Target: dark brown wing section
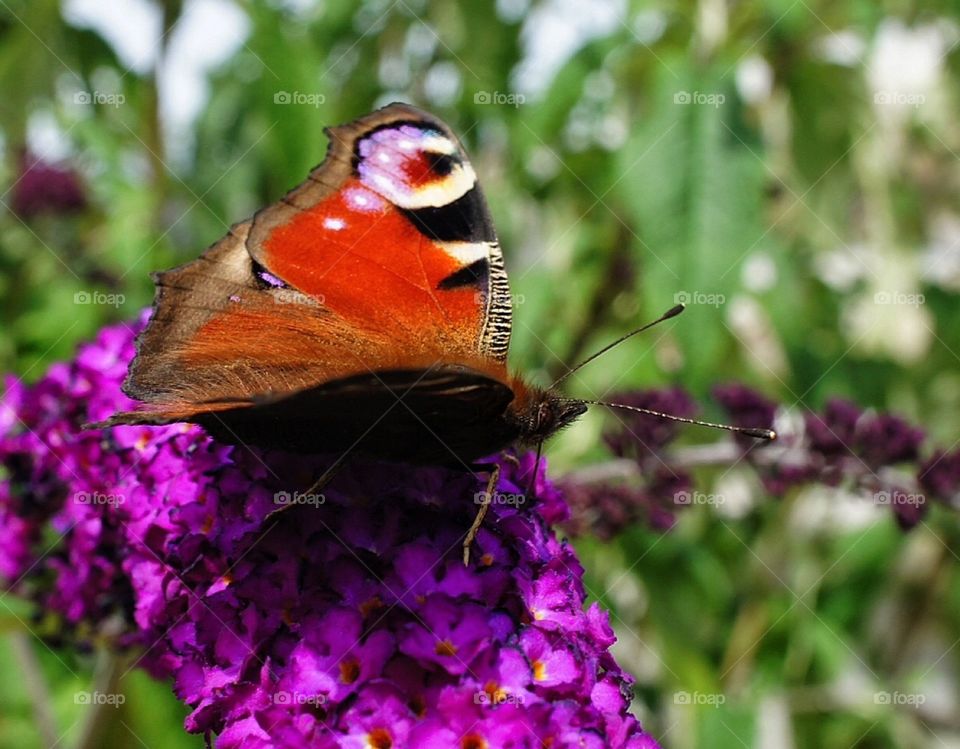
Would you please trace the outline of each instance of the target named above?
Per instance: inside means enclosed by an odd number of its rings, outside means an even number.
[[[255,399],[248,405],[200,415],[195,419],[218,439],[230,443],[267,445],[293,451],[342,455],[353,451],[387,459],[461,467],[512,442],[518,436],[504,415],[514,394],[506,384],[475,371],[458,367],[441,366],[424,370],[395,370],[357,375],[327,383],[284,397]]]

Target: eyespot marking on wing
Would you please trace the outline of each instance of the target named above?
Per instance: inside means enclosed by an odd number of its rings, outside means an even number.
[[[356,171],[362,183],[402,209],[413,210],[450,204],[468,193],[476,184],[476,175],[456,144],[444,134],[427,126],[405,123],[396,123],[374,131],[358,141],[355,150]]]

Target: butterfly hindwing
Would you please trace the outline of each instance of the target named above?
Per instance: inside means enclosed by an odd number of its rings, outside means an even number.
[[[261,398],[253,408],[230,408],[207,413],[198,422],[221,441],[272,445],[305,452],[331,453],[354,449],[377,456],[461,468],[475,457],[493,452],[518,436],[504,423],[501,429],[491,427],[513,398],[511,387],[479,372],[460,367],[441,365],[424,370],[391,370],[356,375],[326,383],[287,396]]]

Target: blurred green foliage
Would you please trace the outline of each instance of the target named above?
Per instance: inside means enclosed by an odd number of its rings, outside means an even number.
[[[323,126],[343,122],[396,98],[411,101],[440,114],[466,141],[499,229],[517,302],[512,362],[545,381],[614,337],[669,308],[678,294],[693,302],[682,318],[610,353],[568,384],[579,395],[602,397],[624,389],[678,382],[705,399],[712,385],[732,378],[758,386],[794,413],[836,394],[917,419],[946,448],[956,441],[960,400],[960,240],[959,3],[952,1],[703,0],[674,3],[501,0],[447,3],[400,0],[304,2],[129,2],[131,16],[103,7],[125,34],[145,11],[163,34],[153,64],[135,66],[75,11],[85,3],[10,0],[0,3],[0,301],[1,368],[32,380],[108,321],[131,317],[153,297],[149,272],[191,259],[229,227],[300,182],[326,151]],[[823,493],[772,504],[740,467],[705,472],[703,481],[749,497],[741,512],[692,507],[671,534],[635,529],[615,544],[580,543],[592,593],[613,609],[622,663],[638,677],[637,711],[666,748],[825,747],[870,749],[957,746],[960,609],[956,524],[936,513],[909,537],[896,532],[888,513],[853,523]],[[43,746],[21,648],[30,613],[4,596],[0,600],[0,747]],[[110,746],[188,747],[203,743],[181,732],[182,709],[164,685],[132,670],[119,681],[129,699],[108,724]],[[91,657],[46,647],[33,639],[35,675],[44,678],[60,746],[98,745],[82,735],[85,712],[70,697],[93,677]],[[24,150],[77,170],[89,204],[80,212],[16,215]],[[593,413],[550,448],[555,472],[603,459],[599,436],[608,415]],[[197,49],[181,42],[215,33],[217,13],[242,20],[222,59],[194,80],[175,74]],[[169,112],[200,85],[197,115],[176,120]],[[928,695],[924,705],[880,704],[880,692]],[[78,304],[76,294],[122,295],[120,304]],[[681,694],[725,697],[685,704]],[[311,103],[284,103],[284,92]],[[689,442],[712,437],[690,429]]]

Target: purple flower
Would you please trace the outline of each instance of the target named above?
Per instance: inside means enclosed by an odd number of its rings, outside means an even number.
[[[937,451],[921,464],[918,478],[920,485],[928,494],[945,499],[949,499],[955,496],[960,489],[960,449],[951,452]]]
[[[886,414],[866,414],[852,403],[836,398],[828,401],[822,415],[811,413],[805,414],[806,432],[811,449],[823,455],[829,462],[855,455],[870,467],[875,468],[900,462],[917,460],[924,435],[923,431],[912,426],[897,416]]]
[[[469,569],[460,562],[462,538],[477,508],[473,499],[486,479],[442,469],[352,460],[319,495],[300,495],[329,464],[329,458],[220,446],[194,426],[122,427],[107,431],[81,431],[79,425],[131,405],[118,388],[133,352],[133,329],[122,326],[106,329],[69,364],[57,365],[33,387],[11,382],[0,406],[0,457],[6,476],[0,483],[0,575],[75,633],[97,633],[139,653],[138,665],[167,680],[188,707],[187,730],[214,736],[218,747],[537,747],[656,747],[628,711],[631,682],[608,653],[614,639],[606,613],[595,606],[585,610],[581,568],[571,548],[558,540],[548,524],[568,517],[560,492],[547,479],[542,461],[532,483],[533,456],[498,458],[503,472],[498,490],[523,501],[493,505],[476,540]],[[61,538],[46,555],[39,540],[47,527]]]
[[[721,404],[730,416],[735,425],[750,428],[772,429],[776,408],[776,404],[759,393],[744,385],[737,383],[730,383],[716,386],[712,390],[713,397]],[[747,436],[737,435],[738,439],[751,445],[756,444],[756,440]]]
[[[805,413],[806,432],[811,448],[829,459],[851,455],[856,439],[856,428],[863,411],[854,404],[839,398],[831,398],[827,402],[822,416],[812,412]]]
[[[12,210],[22,218],[28,219],[43,213],[64,214],[79,211],[86,207],[86,197],[76,172],[71,168],[49,163],[38,157],[25,152],[20,159],[20,173],[13,187]]]
[[[864,418],[858,426],[858,441],[859,451],[865,461],[873,467],[878,467],[917,459],[919,455],[919,448],[924,438],[924,432],[920,429],[913,427],[899,417],[888,414],[878,414],[873,416]]]
[[[679,427],[677,423],[649,415],[618,410],[613,410],[621,428],[604,434],[604,439],[611,451],[619,457],[629,457],[641,460],[659,451],[676,437]],[[644,390],[618,394],[611,400],[621,404],[688,418],[696,414],[696,404],[682,388]]]

